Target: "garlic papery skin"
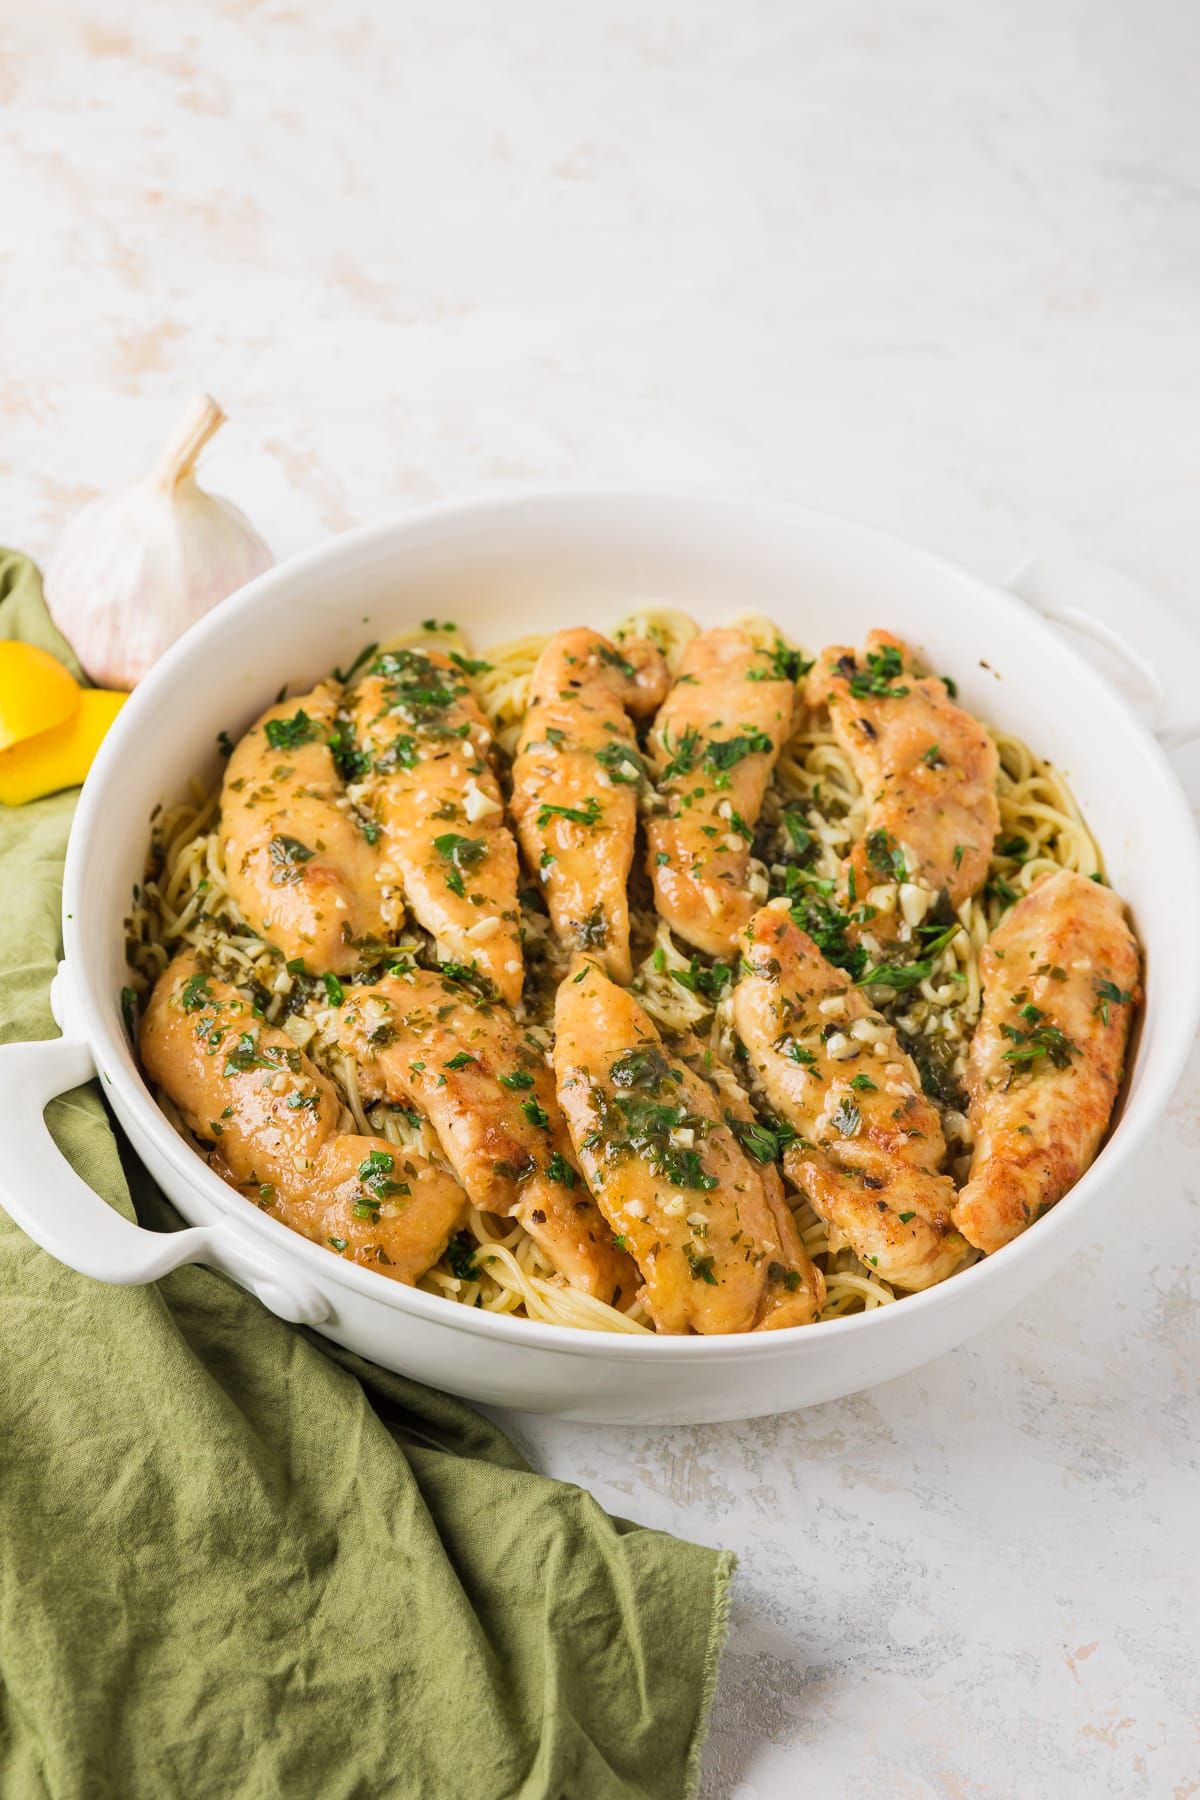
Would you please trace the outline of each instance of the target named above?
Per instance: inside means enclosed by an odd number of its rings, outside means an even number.
[[[196,397],[152,473],[140,482],[90,503],[66,529],[47,576],[44,591],[51,615],[94,684],[111,689],[131,689],[175,640],[218,602],[272,565],[270,550],[237,507],[201,489],[193,476],[196,457],[227,417],[210,395]]]

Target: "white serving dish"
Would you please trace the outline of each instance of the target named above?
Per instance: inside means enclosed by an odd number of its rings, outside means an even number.
[[[194,627],[139,687],[111,730],[82,793],[69,845],[64,885],[64,958],[52,996],[62,1038],[0,1049],[0,1202],[40,1245],[79,1272],[113,1283],[144,1283],[190,1260],[222,1269],[285,1319],[304,1323],[386,1367],[476,1400],[587,1420],[654,1422],[718,1421],[787,1410],[837,1398],[913,1369],[996,1321],[1102,1230],[1108,1202],[1153,1204],[1138,1188],[1137,1156],[1167,1104],[1200,1017],[1200,944],[1191,910],[1200,886],[1200,856],[1190,811],[1161,746],[1125,700],[1042,614],[1080,625],[1145,674],[1158,697],[1160,737],[1178,743],[1200,730],[1197,642],[1171,609],[1086,566],[1050,569],[1025,584],[1032,603],[904,542],[827,516],[701,496],[560,491],[436,507],[342,537],[259,578]],[[123,921],[143,865],[153,805],[180,795],[193,773],[215,773],[217,731],[240,733],[286,681],[299,689],[360,649],[430,615],[456,619],[479,645],[582,621],[603,626],[647,600],[675,605],[712,624],[748,607],[772,615],[806,646],[859,641],[869,628],[885,625],[920,646],[934,668],[954,673],[966,706],[1023,737],[1066,771],[1146,947],[1146,1004],[1119,1120],[1095,1165],[1055,1210],[1004,1251],[936,1288],[874,1313],[813,1327],[731,1338],[654,1339],[579,1332],[460,1308],[343,1261],[240,1200],[176,1135],[144,1085],[122,1027]],[[60,1159],[41,1120],[46,1101],[95,1074],[136,1150],[192,1228],[167,1235],[142,1231],[100,1201]]]

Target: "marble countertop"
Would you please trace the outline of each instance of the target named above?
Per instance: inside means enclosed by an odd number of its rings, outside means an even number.
[[[1196,432],[1200,408],[1200,14],[1171,0],[1022,0],[1001,9],[863,0],[610,0],[602,6],[382,0],[173,0],[50,0],[0,17],[0,537],[45,556],[69,513],[99,488],[140,471],[195,386],[216,392],[233,419],[207,458],[208,481],[243,503],[281,556],[347,526],[431,497],[558,479],[677,480],[800,500],[895,527],[1001,579],[1032,554],[1073,548],[1110,560],[1200,615]],[[513,1418],[511,1429],[544,1469],[587,1484],[611,1509],[739,1552],[737,1599],[703,1780],[707,1800],[818,1793],[878,1800],[1184,1796],[1200,1792],[1195,1592],[1189,1560],[1197,1493],[1198,1060],[1103,1240],[1009,1320],[923,1371],[846,1402],[740,1426],[630,1432]],[[1200,752],[1180,764],[1200,794]]]

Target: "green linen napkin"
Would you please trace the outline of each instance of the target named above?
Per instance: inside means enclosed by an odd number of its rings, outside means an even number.
[[[535,1474],[503,1434],[465,1404],[391,1374],[279,1321],[223,1276],[190,1266],[147,1288],[111,1288],[77,1275],[39,1250],[0,1212],[0,1792],[27,1800],[254,1798],[459,1800],[659,1800],[693,1794],[726,1618],[732,1558],[607,1516],[584,1491]],[[60,951],[60,881],[74,793],[0,813],[0,1041],[54,1036],[47,989]],[[158,1230],[181,1222],[126,1149],[125,1166],[99,1093],[92,1084],[52,1103],[48,1118],[73,1167],[112,1205]],[[0,638],[21,636],[73,661],[46,614],[37,569],[24,558],[0,551]]]

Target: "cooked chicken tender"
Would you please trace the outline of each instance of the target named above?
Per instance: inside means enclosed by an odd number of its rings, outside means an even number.
[[[529,703],[514,764],[511,806],[526,863],[543,890],[555,932],[567,947],[591,949],[619,983],[631,982],[627,882],[633,858],[638,794],[647,774],[628,715],[647,715],[661,703],[669,678],[660,652],[643,640],[628,639],[618,648],[594,630],[579,628],[557,633],[543,651],[531,680]]]
[[[339,1105],[334,1089],[285,1033],[266,1024],[236,987],[201,970],[193,954],[185,954],[168,965],[153,990],[140,1030],[140,1053],[148,1076],[171,1098],[194,1137],[210,1145],[209,1165],[247,1198],[302,1235],[392,1279],[412,1284],[439,1259],[464,1212],[466,1196],[452,1177],[422,1157],[375,1138],[338,1132]]]
[[[840,645],[823,650],[808,678],[806,693],[810,707],[828,706],[832,728],[868,798],[867,830],[846,861],[847,903],[862,910],[861,922],[878,938],[908,935],[903,928],[919,923],[936,896],[944,891],[955,910],[983,886],[999,822],[996,782],[999,764],[996,745],[980,723],[952,701],[945,680],[913,674],[911,653],[901,640],[884,631],[869,632],[861,655]]]
[[[825,1278],[807,1255],[786,1194],[776,1157],[778,1153],[777,1135],[760,1127],[750,1099],[729,1069],[714,1057],[713,1052],[690,1033],[664,1035],[664,1045],[711,1088],[744,1150],[756,1161],[765,1197],[778,1231],[779,1257],[768,1266],[768,1299],[760,1313],[759,1330],[810,1323],[819,1315],[825,1300]]]
[[[337,732],[339,684],[327,680],[306,694],[270,707],[234,748],[224,779],[219,826],[230,892],[251,929],[276,946],[288,960],[302,958],[310,972],[349,973],[359,968],[359,941],[378,941],[387,930],[377,875],[379,856],[347,801],[329,741]]]
[[[1040,880],[1004,917],[982,952],[983,1010],[968,1055],[969,1117],[976,1136],[971,1173],[954,1209],[955,1225],[974,1246],[990,1254],[1012,1240],[1060,1199],[1092,1163],[1108,1126],[1121,1084],[1134,1010],[1140,1000],[1138,947],[1115,892],[1066,869]]]
[[[666,1049],[655,1027],[629,991],[614,984],[596,962],[582,958],[557,990],[555,1059],[558,1093],[580,1165],[607,1220],[631,1250],[644,1280],[641,1299],[661,1332],[723,1333],[812,1320],[819,1309],[819,1284],[809,1283],[802,1259],[789,1263],[799,1244],[784,1240],[785,1229],[767,1198],[760,1170],[742,1149],[714,1090]],[[781,1317],[783,1297],[794,1304]]]
[[[938,1172],[946,1151],[938,1112],[922,1094],[919,1077],[891,1027],[778,906],[773,904],[757,912],[746,935],[748,970],[733,993],[734,1026],[770,1105],[798,1134],[783,1158],[787,1174],[830,1227],[832,1251],[846,1244],[885,1280],[910,1291],[944,1280],[968,1249],[950,1222],[955,1189],[948,1176]]]
[[[615,1246],[611,1231],[582,1182],[543,1050],[503,1006],[484,1000],[462,984],[414,967],[352,992],[341,1009],[340,1041],[356,1061],[360,1093],[416,1107],[429,1119],[453,1168],[475,1204],[486,1211],[517,1218],[569,1283],[605,1301],[631,1300],[639,1281],[633,1262]]]
[[[660,916],[686,942],[713,956],[729,955],[767,887],[751,870],[750,846],[767,784],[782,746],[791,732],[796,695],[794,682],[775,673],[775,654],[755,647],[744,630],[727,628],[704,631],[691,641],[652,731],[651,748],[656,783],[668,811],[647,820],[647,866]]]
[[[371,761],[365,780],[377,810],[382,836],[379,872],[386,892],[400,888],[413,916],[435,937],[439,961],[476,966],[509,1005],[519,999],[522,986],[517,854],[491,761],[492,735],[465,672],[440,650],[401,648],[376,655],[353,697],[354,734]]]

